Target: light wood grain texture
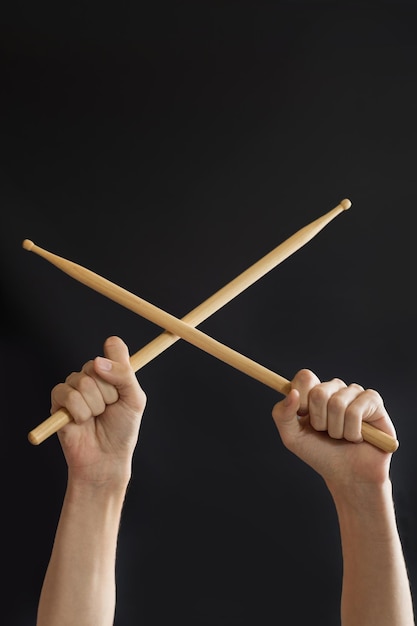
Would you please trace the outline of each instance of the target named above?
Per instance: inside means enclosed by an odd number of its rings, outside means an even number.
[[[298,232],[244,272],[186,316],[180,320],[91,271],[41,248],[28,239],[23,242],[23,247],[38,254],[75,279],[167,330],[130,358],[132,366],[135,372],[180,338],[185,340],[208,353],[285,395],[289,392],[291,385],[288,380],[201,332],[194,327],[200,323],[310,240],[328,223],[342,211],[348,209],[351,205],[349,200],[343,200],[339,205]],[[28,434],[29,442],[37,445],[71,421],[71,417],[65,409],[60,409]],[[367,428],[367,437],[372,439],[372,444],[391,452],[398,448],[398,442],[384,433],[372,427],[370,433]]]

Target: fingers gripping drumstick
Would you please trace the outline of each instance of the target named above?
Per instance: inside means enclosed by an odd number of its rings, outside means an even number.
[[[191,324],[197,325],[252,283],[307,242],[332,219],[342,211],[350,208],[350,201],[344,200],[334,209],[297,233],[202,304],[184,318],[180,320],[87,269],[40,248],[27,239],[23,243],[23,247],[28,250],[32,250],[49,261],[74,278],[169,331],[164,333],[140,351],[131,357],[132,366],[136,371],[181,337],[185,340],[285,395],[292,388],[289,381],[197,330]],[[71,421],[71,417],[65,409],[61,409],[29,433],[29,440],[36,445]],[[369,425],[365,425],[363,436],[372,443],[388,451],[394,451],[398,445],[395,439]]]

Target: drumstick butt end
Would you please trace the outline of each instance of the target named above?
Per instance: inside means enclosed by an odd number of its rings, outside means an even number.
[[[28,441],[33,445],[39,445],[42,441],[43,440],[39,438],[34,431],[32,431],[28,433]]]
[[[26,250],[31,251],[35,245],[34,242],[28,239],[25,239],[22,244],[22,247]]]
[[[394,439],[392,446],[392,452],[396,452],[394,451],[398,450],[399,446],[399,441],[396,439]]]

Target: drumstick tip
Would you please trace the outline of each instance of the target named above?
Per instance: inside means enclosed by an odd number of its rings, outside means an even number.
[[[351,201],[348,199],[344,199],[340,202],[340,207],[341,205],[344,210],[348,210],[351,206]]]
[[[22,244],[22,245],[24,249],[29,251],[33,249],[34,245],[35,245],[34,242],[28,239],[25,239]]]

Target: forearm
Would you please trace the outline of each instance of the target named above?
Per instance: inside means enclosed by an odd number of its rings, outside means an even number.
[[[72,485],[70,481],[66,493],[50,560],[45,577],[39,604],[37,626],[97,626],[110,626],[114,623],[115,600],[115,564],[117,541],[121,513],[126,488],[110,488],[106,486]]]
[[[340,527],[344,567],[341,611],[342,619],[342,626],[368,626],[373,623],[382,626],[414,626],[414,621],[411,594],[402,548],[397,528],[391,490],[391,485],[388,481],[379,486],[365,486],[346,489],[344,493],[331,489],[338,515]]]

